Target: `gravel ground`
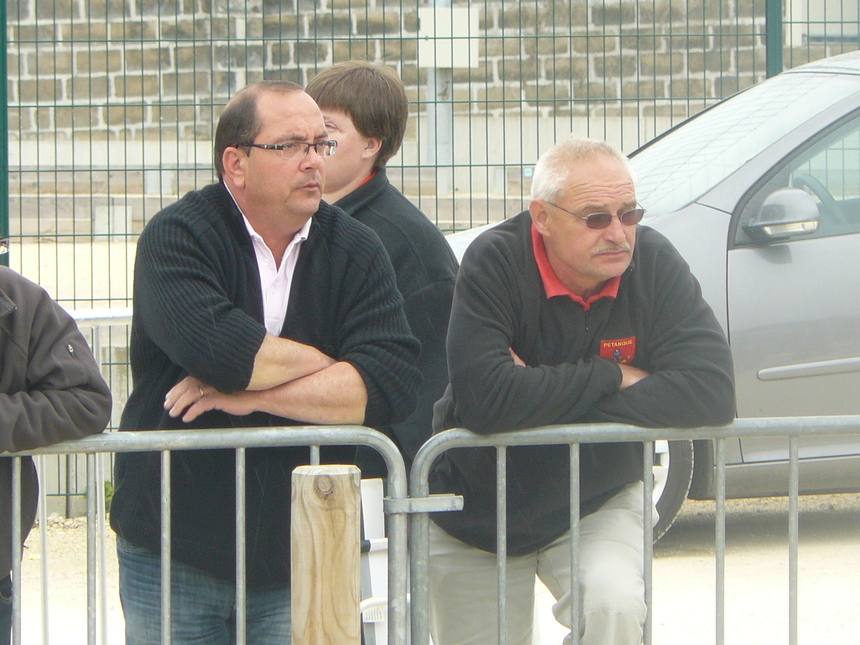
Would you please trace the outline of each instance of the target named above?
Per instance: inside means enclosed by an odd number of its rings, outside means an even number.
[[[860,494],[803,497],[800,502],[798,643],[813,645],[856,644],[860,631]],[[732,645],[789,643],[788,544],[788,500],[783,498],[727,501],[727,537],[725,627],[725,643]],[[716,642],[714,530],[715,503],[687,501],[673,529],[655,545],[654,572],[653,644],[659,645],[685,645]],[[63,520],[53,517],[47,523],[49,567],[50,642],[73,645],[86,643],[86,520]],[[44,555],[37,526],[28,539],[23,563],[24,593],[24,643],[41,643],[40,598],[40,562]],[[114,537],[107,529],[108,641],[111,645],[123,643],[123,626],[117,591]],[[550,616],[542,615],[539,629],[545,643],[559,643],[563,632]],[[545,592],[540,592],[541,605],[547,603]]]

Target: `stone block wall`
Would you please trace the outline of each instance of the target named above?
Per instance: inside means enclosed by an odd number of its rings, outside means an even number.
[[[7,5],[9,131],[13,229],[51,234],[136,234],[154,207],[212,179],[211,136],[222,106],[238,88],[261,79],[281,78],[304,84],[321,68],[348,58],[370,58],[394,66],[407,85],[413,113],[403,150],[392,162],[401,188],[445,228],[460,228],[517,212],[528,189],[528,171],[545,146],[571,133],[606,138],[628,152],[709,104],[765,78],[765,0],[559,0],[452,2],[455,8],[476,8],[474,24],[466,25],[479,54],[471,67],[455,67],[431,87],[431,62],[421,55],[419,9],[432,3],[413,0],[18,0]],[[793,64],[839,52],[832,45],[786,47],[786,60]],[[433,125],[438,110],[449,110],[451,149],[439,156]]]

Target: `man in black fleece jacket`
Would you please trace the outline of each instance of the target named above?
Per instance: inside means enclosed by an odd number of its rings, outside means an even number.
[[[382,241],[394,267],[398,288],[404,299],[404,309],[412,332],[422,345],[418,366],[423,377],[415,410],[410,416],[386,430],[396,441],[409,468],[419,448],[432,434],[433,405],[442,395],[448,382],[445,343],[457,269],[457,262],[446,240],[437,227],[387,179],[386,163],[401,147],[408,119],[408,99],[404,85],[393,69],[383,64],[355,60],[338,63],[322,71],[308,83],[306,90],[321,108],[330,138],[338,142],[337,154],[326,158],[326,179],[323,198],[375,231]],[[384,465],[376,452],[359,447],[359,462],[364,478],[384,475]]]
[[[434,430],[461,426],[485,434],[556,424],[612,422],[652,427],[689,427],[728,423],[735,414],[732,361],[726,339],[686,263],[663,235],[638,224],[642,217],[631,172],[622,154],[604,142],[579,139],[558,144],[541,157],[535,169],[530,209],[477,237],[465,254],[457,282],[448,337],[449,387],[435,409]],[[642,447],[638,443],[584,444],[581,449],[581,522],[579,583],[582,601],[582,644],[638,645],[644,625]],[[430,584],[432,637],[436,645],[496,642],[496,521],[495,454],[490,449],[449,450],[431,472],[431,491],[464,495],[464,511],[435,514],[431,534]],[[534,577],[538,575],[557,599],[553,614],[567,625],[570,605],[569,456],[564,446],[509,448],[507,458],[508,643],[531,643]]]
[[[135,271],[131,358],[134,385],[121,421],[121,430],[252,427],[306,424],[361,424],[384,427],[411,414],[420,377],[415,365],[420,346],[410,333],[389,259],[376,234],[321,200],[325,169],[323,157],[335,151],[318,107],[296,84],[264,81],[241,90],[224,109],[215,134],[215,162],[220,182],[190,193],[152,218],[139,239]],[[172,631],[174,643],[230,643],[235,626],[235,469],[233,451],[184,451],[172,455]],[[250,449],[246,455],[247,640],[254,643],[282,643],[290,641],[289,582],[291,473],[296,466],[309,463],[309,448]],[[157,453],[118,455],[111,522],[118,535],[120,587],[128,644],[160,643],[160,460]],[[323,461],[348,464],[354,456],[354,447],[323,449]]]

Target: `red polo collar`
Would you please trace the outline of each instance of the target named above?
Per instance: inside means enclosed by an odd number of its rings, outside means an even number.
[[[586,300],[566,287],[557,276],[552,267],[547,255],[543,237],[532,223],[531,227],[533,250],[547,297],[565,296],[580,304],[587,312],[593,303],[604,297],[615,298],[618,292],[621,280],[620,276],[609,279],[601,290]]]

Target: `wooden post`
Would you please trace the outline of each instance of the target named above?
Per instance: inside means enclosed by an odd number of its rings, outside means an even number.
[[[291,535],[292,645],[361,645],[360,591],[360,470],[354,466],[338,465],[317,465],[296,467],[292,475],[292,518]]]

